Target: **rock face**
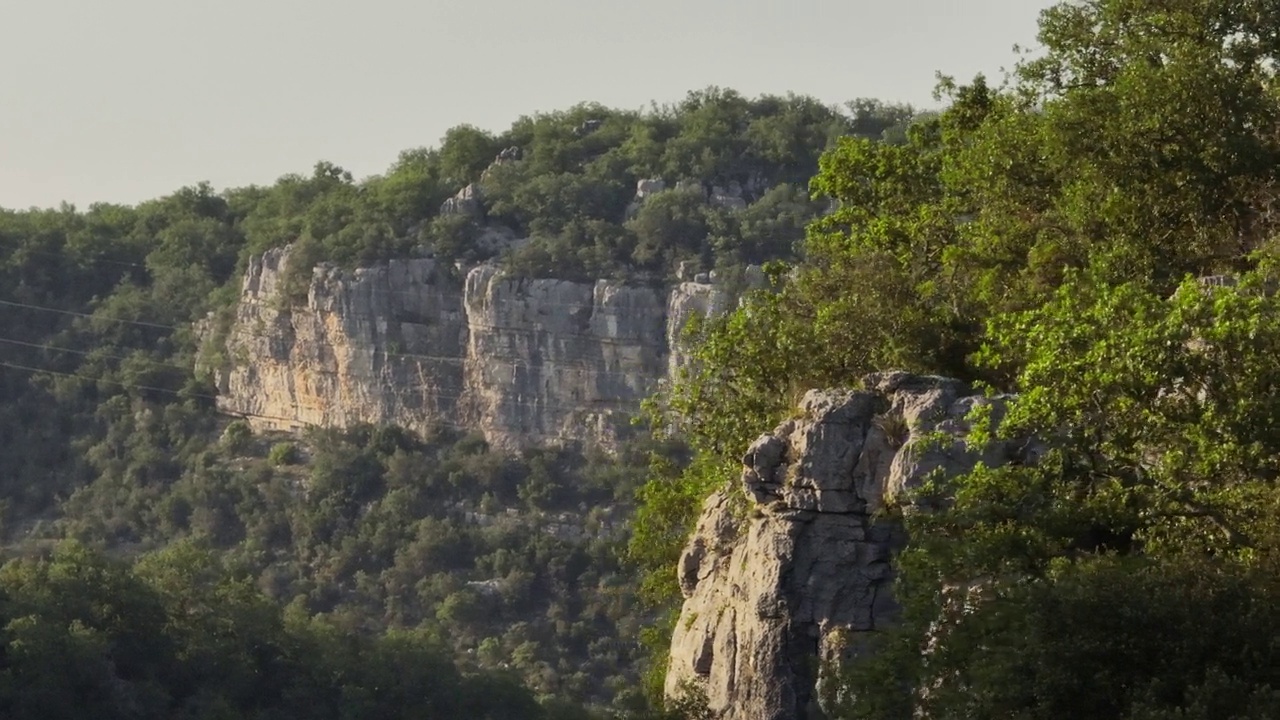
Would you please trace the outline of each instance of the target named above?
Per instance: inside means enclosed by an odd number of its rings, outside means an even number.
[[[798,415],[753,443],[745,455],[740,489],[720,492],[707,499],[695,532],[681,556],[678,573],[685,600],[672,640],[665,691],[671,697],[704,692],[713,717],[723,720],[810,720],[823,717],[819,701],[823,664],[855,658],[870,634],[892,621],[897,609],[890,593],[893,554],[904,541],[900,527],[877,513],[887,501],[932,473],[959,474],[981,461],[992,466],[1028,459],[1024,446],[1001,442],[978,453],[965,446],[966,415],[978,404],[995,402],[997,419],[1004,400],[974,395],[959,381],[897,372],[867,376],[863,390],[810,391],[802,401]]]
[[[345,427],[359,422],[394,423],[421,430],[438,423],[482,431],[493,446],[511,449],[540,444],[580,441],[609,447],[631,430],[629,423],[640,403],[684,356],[679,349],[680,328],[693,315],[717,312],[729,305],[727,296],[712,285],[685,282],[667,291],[603,280],[592,283],[509,278],[495,266],[481,266],[464,273],[426,259],[392,261],[375,267],[346,271],[323,265],[312,271],[305,304],[289,304],[282,288],[290,251],[284,247],[251,261],[226,346],[231,366],[219,372],[219,408],[263,428],[296,429],[309,425]]]
[[[440,209],[440,215],[465,215],[473,217],[479,217],[481,213],[481,205],[483,198],[483,194],[479,185],[471,183],[461,189],[452,197],[445,200]]]
[[[553,280],[511,280],[493,266],[480,266],[467,274],[464,298],[467,319],[466,380],[474,422],[494,444],[510,447],[563,439],[580,439],[608,445],[624,434],[640,400],[651,394],[664,369],[666,315],[662,295],[654,289],[631,287],[603,280],[590,284]]]
[[[702,282],[694,281],[679,282],[669,293],[666,310],[667,323],[665,341],[669,350],[666,373],[668,377],[674,378],[679,369],[689,363],[687,344],[683,342],[683,334],[690,320],[695,316],[709,317],[721,314],[730,310],[733,296],[721,287],[711,284],[709,274],[699,274],[698,278]]]
[[[744,210],[747,206],[746,200],[743,196],[743,189],[737,182],[733,182],[727,187],[713,186],[708,200],[712,205],[725,208],[734,211]]]
[[[251,260],[244,281],[236,318],[226,345],[233,366],[220,373],[218,407],[224,411],[245,416],[256,426],[293,430],[306,425],[346,426],[361,422],[398,422],[411,427],[424,427],[436,418],[457,418],[462,412],[467,334],[460,284],[440,272],[433,260],[410,260],[347,273],[324,267],[317,268],[311,280],[305,307],[290,310],[281,285],[290,254],[287,248]]]
[[[647,178],[640,179],[637,183],[634,200],[640,201],[665,189],[665,182],[660,178]]]

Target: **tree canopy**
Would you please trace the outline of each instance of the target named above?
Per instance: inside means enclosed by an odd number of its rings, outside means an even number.
[[[272,719],[466,717],[519,720],[560,717],[541,707],[513,678],[501,673],[461,674],[436,639],[421,633],[401,632],[372,637],[350,636],[328,622],[276,606],[223,564],[216,555],[189,542],[141,558],[133,568],[70,542],[59,546],[48,559],[10,562],[0,572],[0,649],[0,712],[13,720],[104,718]]]
[[[710,341],[706,352],[730,354],[706,364],[685,390],[716,410],[684,414],[709,418],[753,416],[757,426],[780,408],[787,388],[847,382],[877,368],[898,367],[1008,383],[1014,378],[973,362],[992,317],[1037,307],[1052,297],[1072,269],[1086,269],[1106,284],[1143,283],[1154,292],[1171,293],[1186,276],[1246,271],[1273,235],[1275,186],[1280,139],[1275,132],[1278,106],[1266,8],[1257,3],[1187,1],[1156,5],[1135,1],[1061,3],[1042,14],[1040,55],[1023,61],[1000,87],[980,77],[965,86],[945,78],[938,87],[949,107],[908,127],[903,144],[876,143],[860,137],[842,137],[823,158],[810,190],[837,202],[839,208],[810,224],[802,260],[778,293],[743,309],[739,315],[767,318],[733,343]],[[745,438],[706,438],[731,453]],[[730,317],[718,329],[726,339],[742,320]]]

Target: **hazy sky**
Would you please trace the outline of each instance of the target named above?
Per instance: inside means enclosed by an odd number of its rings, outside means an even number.
[[[403,149],[436,144],[447,128],[464,122],[499,131],[522,114],[566,108],[582,100],[629,108],[677,100],[687,91],[717,85],[752,95],[793,91],[835,103],[866,96],[930,106],[935,70],[966,79],[981,71],[993,76],[1013,62],[1012,45],[1034,46],[1036,18],[1050,0],[509,0],[346,0],[0,0],[0,206],[12,208],[101,201],[134,203],[207,179],[219,188],[273,181],[286,172],[308,172],[318,159],[333,161],[360,177],[383,172]]]

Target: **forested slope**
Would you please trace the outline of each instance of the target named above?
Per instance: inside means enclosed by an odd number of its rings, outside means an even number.
[[[232,307],[248,257],[292,243],[298,292],[318,261],[352,267],[393,258],[430,256],[464,266],[491,258],[524,275],[666,282],[683,261],[702,271],[797,257],[805,225],[828,207],[805,188],[822,152],[844,134],[901,142],[911,109],[864,100],[836,109],[802,96],[748,98],[712,88],[672,105],[632,113],[591,105],[521,119],[500,134],[460,125],[436,147],[407,151],[382,175],[358,181],[331,162],[267,185],[220,191],[203,184],[135,205],[0,211],[0,524],[9,556],[24,557],[0,578],[1,705],[18,717],[329,717],[329,713],[418,712],[394,692],[445,703],[445,716],[534,717],[533,696],[641,712],[638,635],[649,619],[617,550],[627,537],[633,495],[653,458],[678,467],[687,459],[674,442],[626,448],[616,457],[552,448],[508,457],[447,426],[421,437],[387,427],[317,432],[301,437],[258,438],[213,411],[216,389],[197,368],[197,324]],[[223,588],[250,610],[209,606],[200,625],[182,626],[186,603]],[[125,584],[139,606],[91,609],[73,598],[110,594]],[[233,678],[266,672],[280,666],[274,701]],[[256,639],[245,647],[198,648],[223,633]],[[421,667],[420,675],[394,679],[383,670],[404,663]],[[324,708],[294,702],[319,682]],[[125,560],[160,551],[131,571],[99,553]],[[77,540],[44,565],[37,561],[67,539]],[[129,643],[158,644],[165,652],[123,650]],[[155,581],[152,568],[172,564],[172,575]],[[519,689],[494,673],[513,673],[529,690]],[[316,642],[342,645],[342,653],[317,650]]]

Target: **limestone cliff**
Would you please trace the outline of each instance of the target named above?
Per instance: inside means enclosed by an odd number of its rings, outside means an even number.
[[[437,422],[482,431],[491,443],[504,449],[574,440],[608,446],[630,430],[630,420],[641,403],[683,358],[678,349],[680,330],[692,315],[719,312],[729,304],[728,295],[708,282],[683,282],[667,290],[603,280],[592,283],[507,277],[497,266],[483,265],[464,272],[428,259],[398,260],[348,272],[324,264],[313,270],[305,303],[287,303],[282,287],[290,250],[284,247],[251,260],[227,343],[228,366],[219,372],[219,408],[261,427],[295,429],[306,425],[346,426],[359,422],[389,422],[420,430]]]
[[[292,430],[306,425],[345,426],[361,422],[398,421],[409,427],[423,427],[433,419],[458,417],[464,386],[463,354],[467,337],[460,284],[439,272],[432,260],[412,260],[346,273],[327,267],[317,267],[311,280],[305,306],[293,308],[284,296],[283,280],[289,257],[288,247],[250,260],[227,345],[231,366],[220,371],[218,407],[224,411],[245,416],[255,425]]]
[[[977,403],[1002,402],[975,395],[957,380],[886,372],[865,378],[862,390],[812,391],[803,398],[798,415],[757,440],[745,454],[741,487],[717,493],[706,501],[700,521],[680,560],[679,579],[685,601],[672,640],[665,691],[674,698],[690,691],[705,693],[712,716],[721,720],[810,720],[823,717],[817,698],[823,664],[856,657],[868,636],[892,620],[896,609],[890,594],[893,553],[904,540],[898,526],[876,513],[890,499],[935,471],[952,475],[971,469],[980,460],[994,467],[1026,452],[1022,447],[1003,442],[974,453],[962,440],[968,429],[964,418]]]
[[[661,292],[602,280],[592,284],[553,280],[512,280],[494,266],[481,266],[467,273],[465,295],[468,336],[465,367],[472,422],[495,444],[510,447],[563,439],[584,440],[608,445],[627,428],[631,417],[665,371],[666,313]]]

